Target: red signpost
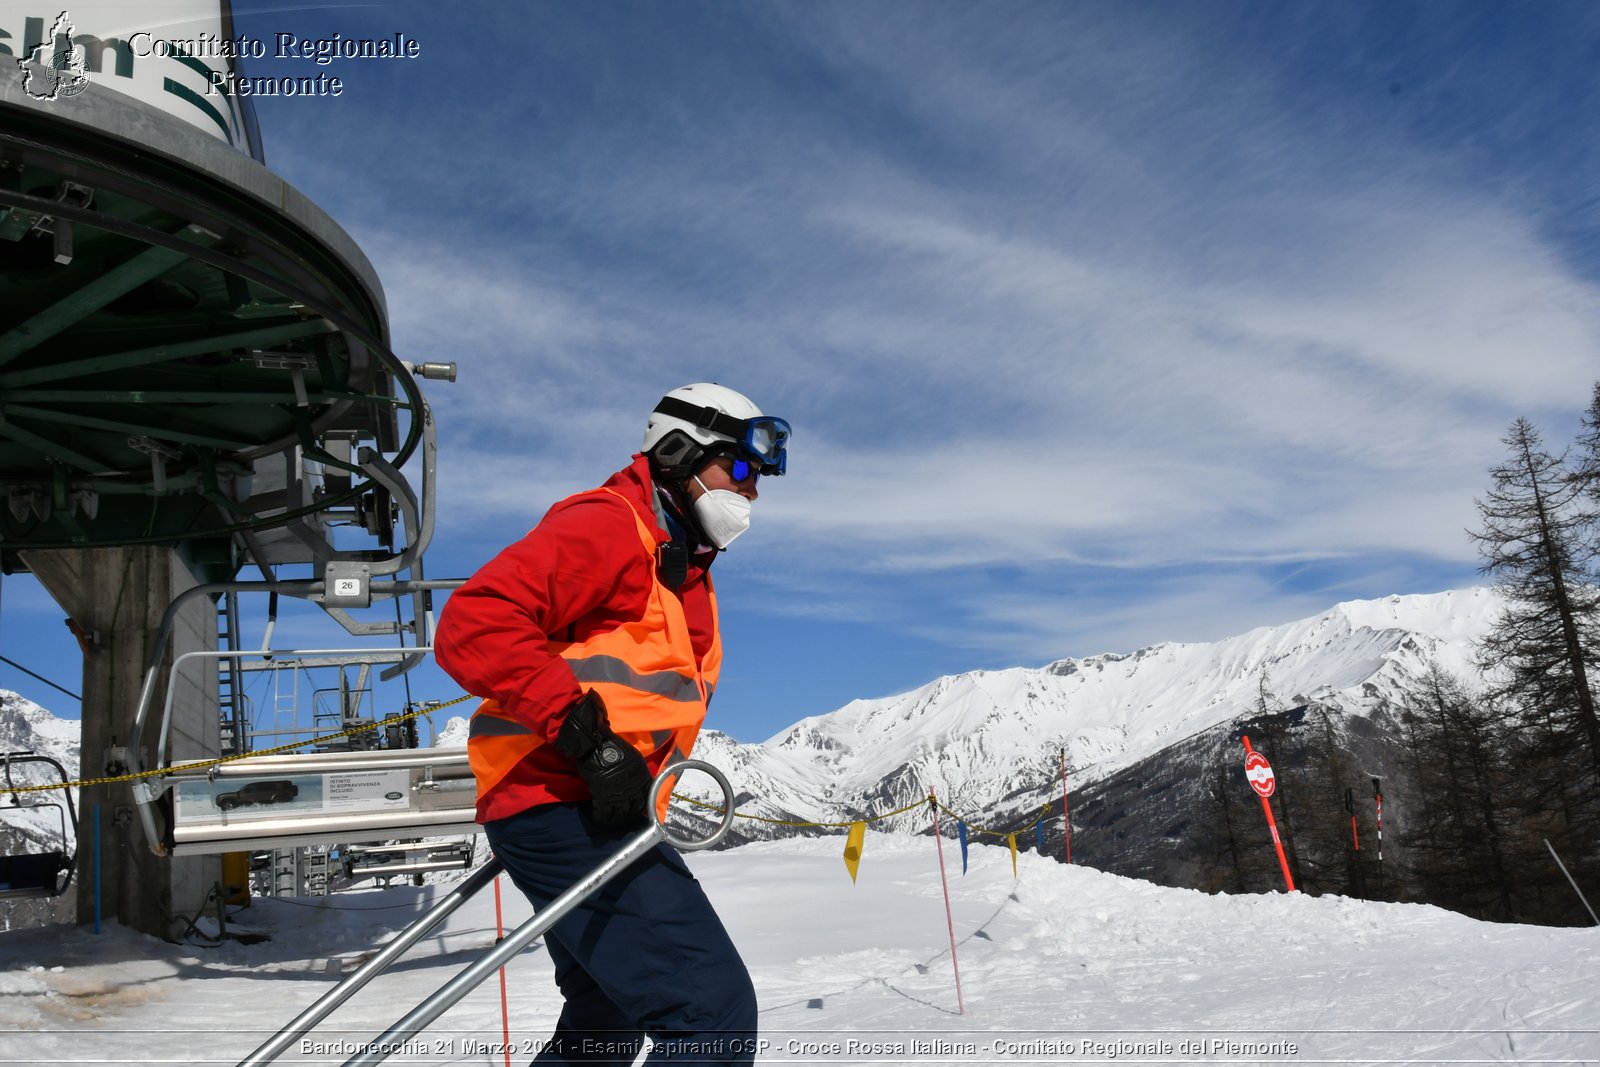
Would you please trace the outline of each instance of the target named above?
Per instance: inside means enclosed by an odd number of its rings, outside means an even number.
[[[1244,767],[1247,779],[1252,789],[1260,796],[1265,816],[1282,870],[1288,893],[1296,891],[1269,800],[1275,790],[1275,775],[1267,758],[1253,749],[1247,735],[1241,735],[1246,752]]]

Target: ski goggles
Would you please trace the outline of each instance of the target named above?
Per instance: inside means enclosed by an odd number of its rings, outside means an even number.
[[[655,408],[655,412],[683,419],[699,427],[730,439],[744,457],[756,465],[760,474],[775,476],[784,474],[786,466],[786,445],[791,433],[789,424],[784,419],[768,416],[758,416],[747,419],[737,419],[713,407],[697,405],[676,397],[664,397]]]
[[[786,467],[786,446],[791,432],[789,424],[781,418],[762,416],[745,420],[745,434],[740,446],[759,463],[759,473],[770,475],[783,475]]]

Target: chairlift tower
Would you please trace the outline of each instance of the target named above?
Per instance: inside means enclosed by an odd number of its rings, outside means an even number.
[[[453,367],[404,364],[390,352],[387,313],[377,274],[351,238],[313,203],[267,169],[248,100],[206,91],[209,71],[227,70],[229,59],[152,54],[129,43],[140,30],[161,37],[235,36],[226,0],[192,0],[182,27],[142,25],[139,4],[73,3],[69,12],[0,0],[0,86],[0,571],[32,571],[66,613],[84,654],[82,762],[84,778],[123,771],[151,637],[184,589],[232,580],[244,565],[310,564],[322,585],[309,597],[335,612],[362,605],[370,577],[407,569],[417,578],[430,521],[399,470],[431,440],[431,420],[415,377],[453,377]],[[143,932],[170,938],[174,917],[197,912],[219,878],[217,857],[153,857],[140,837],[126,784],[85,787],[78,840],[89,842],[88,813],[101,809],[104,913]],[[214,660],[178,699],[167,748],[172,758],[203,759],[246,743],[218,678],[230,679],[236,662]],[[169,657],[213,648],[238,634],[219,593],[189,599],[174,625]],[[363,533],[373,548],[337,547],[330,530],[335,522]],[[78,878],[79,921],[91,913],[93,881]],[[405,518],[406,550],[396,551],[396,517]]]

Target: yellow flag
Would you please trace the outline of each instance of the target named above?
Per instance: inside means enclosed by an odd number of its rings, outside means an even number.
[[[1017,854],[1016,833],[1010,833],[1007,839],[1013,868],[1014,880],[1017,876]]]
[[[844,861],[854,884],[856,880],[863,847],[866,824],[860,821],[851,823],[844,851]]]

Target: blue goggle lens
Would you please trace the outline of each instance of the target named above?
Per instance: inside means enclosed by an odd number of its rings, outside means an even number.
[[[744,439],[742,443],[745,450],[760,461],[760,472],[771,475],[783,475],[786,465],[786,445],[791,432],[789,424],[781,418],[762,416],[747,420]]]

